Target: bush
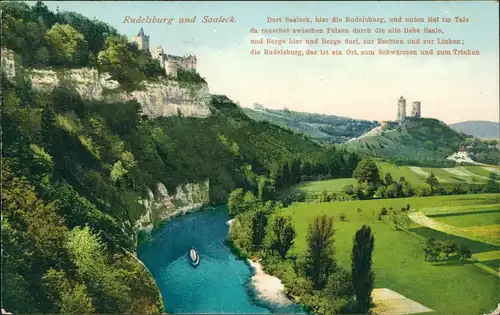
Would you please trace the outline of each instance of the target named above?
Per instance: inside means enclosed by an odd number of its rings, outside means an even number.
[[[388,212],[386,208],[384,207],[382,208],[381,209],[379,214],[380,216],[387,215],[388,213]]]
[[[347,219],[345,214],[344,213],[340,213],[339,217],[340,221],[345,221]]]

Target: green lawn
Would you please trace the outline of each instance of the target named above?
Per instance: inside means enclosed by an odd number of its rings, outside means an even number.
[[[409,231],[421,236],[425,237],[426,239],[433,238],[437,240],[450,240],[460,245],[463,245],[470,249],[473,254],[500,250],[500,246],[497,246],[473,240],[468,239],[463,237],[452,235],[425,227],[417,227],[415,228],[409,228]]]
[[[413,208],[468,205],[487,203],[498,203],[500,195],[470,195],[357,201],[312,204],[298,203],[279,211],[283,214],[292,216],[297,234],[296,242],[292,250],[295,253],[302,253],[305,249],[305,239],[309,222],[317,215],[324,213],[335,216],[336,240],[336,257],[340,265],[350,270],[350,256],[352,248],[352,240],[356,231],[364,224],[371,226],[375,239],[374,268],[376,279],[376,287],[391,289],[428,307],[435,310],[437,314],[479,314],[489,311],[495,307],[500,295],[499,278],[471,264],[435,265],[425,262],[423,253],[424,239],[403,231],[396,231],[386,222],[377,221],[377,217],[380,207],[392,207],[397,209],[409,203]],[[346,213],[347,221],[338,221],[339,213]],[[492,250],[497,248],[487,244],[483,249]],[[360,216],[357,211],[358,207],[363,210]]]
[[[436,208],[420,208],[419,210],[425,214],[430,217],[434,217],[444,215],[454,215],[465,214],[488,211],[496,210],[500,209],[500,203],[497,202],[500,201],[500,194],[482,194],[480,195],[484,198],[478,199],[472,195],[466,195],[460,196],[463,203],[463,205],[459,206],[444,206]],[[466,199],[467,196],[471,199]]]
[[[465,167],[459,166],[454,168],[454,174],[442,168],[419,168],[424,172],[428,174],[433,173],[438,177],[442,184],[470,184],[474,183],[473,178],[475,178],[476,183],[483,184],[488,180],[479,176],[489,177],[490,172],[480,167],[475,166],[471,167]],[[343,178],[339,179],[334,179],[319,181],[304,182],[284,190],[281,194],[284,197],[299,193],[309,195],[325,191],[330,192],[340,192],[346,185],[355,185],[357,181],[353,178]],[[395,181],[403,177],[414,187],[428,187],[426,181],[427,175],[421,174],[410,169],[409,166],[399,166],[379,160],[376,161],[382,180],[386,173],[390,173]],[[471,175],[472,169],[478,176],[466,176],[463,174]]]
[[[473,173],[480,175],[480,176],[489,177],[492,172],[482,167],[478,166],[465,166],[466,169]],[[496,168],[498,167],[491,166],[489,167]]]
[[[342,190],[345,186],[350,185],[355,185],[357,181],[353,178],[342,178],[340,179],[335,179],[319,181],[306,182],[301,185],[299,189],[307,193],[313,193],[325,191],[334,192],[338,192]]]
[[[385,173],[390,173],[394,180],[399,180],[400,177],[404,177],[413,187],[427,187],[428,185],[425,181],[425,176],[419,175],[407,167],[409,166],[399,166],[386,162],[377,162],[377,165],[381,174],[382,179],[383,177],[384,179]]]
[[[433,219],[444,223],[458,227],[463,227],[484,226],[489,225],[500,224],[500,209],[494,212],[490,210],[484,210],[484,212],[469,213],[452,215],[448,215],[432,216]]]

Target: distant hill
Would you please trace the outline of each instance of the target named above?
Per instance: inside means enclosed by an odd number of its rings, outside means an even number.
[[[479,138],[490,139],[498,139],[500,132],[500,125],[498,122],[486,121],[466,121],[449,125],[451,128],[459,132]]]
[[[246,115],[257,121],[265,121],[291,129],[300,132],[321,143],[330,144],[337,143],[341,143],[353,138],[360,136],[371,129],[377,126],[379,122],[373,121],[361,120],[338,116],[321,114],[298,112],[285,109],[281,110],[277,110],[267,109],[259,105],[256,109],[246,108],[242,108]]]
[[[394,160],[427,163],[442,162],[453,153],[464,143],[465,137],[452,129],[444,123],[438,120],[429,118],[411,118],[402,126],[392,122],[384,123],[359,138],[353,139],[342,145],[348,149],[362,154],[379,157],[388,158]]]

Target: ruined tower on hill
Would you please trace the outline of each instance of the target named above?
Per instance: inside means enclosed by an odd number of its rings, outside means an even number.
[[[398,102],[397,121],[401,123],[402,122],[403,122],[406,116],[406,101],[403,96],[401,96],[398,101]]]
[[[149,36],[145,35],[143,28],[141,26],[141,28],[138,34],[132,38],[132,41],[137,43],[138,45],[139,50],[143,51],[144,52],[149,52]]]
[[[416,118],[420,118],[421,116],[421,102],[419,101],[414,101],[412,104],[412,109],[411,116]]]

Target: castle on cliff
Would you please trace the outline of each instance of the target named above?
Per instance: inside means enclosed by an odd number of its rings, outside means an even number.
[[[177,77],[177,73],[179,68],[187,69],[196,70],[197,63],[197,59],[195,55],[182,56],[184,57],[167,54],[165,54],[163,48],[159,45],[152,51],[150,51],[149,46],[149,36],[145,34],[142,26],[137,36],[132,37],[132,41],[137,43],[139,49],[146,53],[150,53],[152,58],[158,60],[161,66],[165,71],[166,74],[173,77]]]
[[[401,96],[398,101],[397,114],[397,121],[401,123],[405,120],[406,116],[406,98],[405,100],[403,96]],[[420,118],[421,116],[421,102],[419,101],[414,101],[412,104],[412,109],[410,118],[411,117]]]

